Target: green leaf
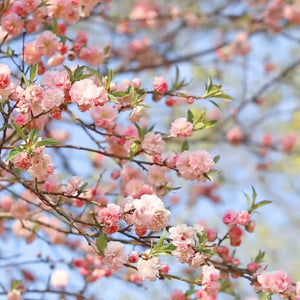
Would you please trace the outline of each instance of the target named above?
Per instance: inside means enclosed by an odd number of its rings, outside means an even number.
[[[38,63],[34,63],[36,64],[30,66],[30,82],[33,82],[38,73]]]
[[[191,123],[193,123],[194,116],[192,112],[189,110],[188,109],[187,121]]]
[[[107,239],[105,234],[101,234],[97,239],[96,242],[98,250],[103,254],[105,249],[107,245]]]
[[[214,180],[213,175],[212,177],[212,172],[206,172],[208,173],[204,173],[204,177],[206,178],[211,182],[215,181]]]
[[[184,150],[189,150],[189,145],[188,141],[185,140],[182,144],[181,148],[181,152],[186,151]]]
[[[88,182],[83,183],[81,186],[80,186],[78,190],[79,194],[82,193],[87,186],[88,184]]]
[[[251,207],[250,211],[249,211],[250,213],[257,209],[261,207],[269,204],[273,202],[268,200],[264,200],[262,201],[261,201]]]
[[[209,77],[206,84],[206,92],[209,92],[211,89],[213,85],[212,86],[212,81],[211,77]]]
[[[171,252],[175,250],[176,248],[177,247],[172,244],[164,244],[166,245],[162,245],[159,249],[159,254],[164,255],[171,255]]]
[[[114,91],[116,92],[112,92],[111,94],[116,97],[123,97],[128,96],[128,93],[126,93],[119,91]]]
[[[251,205],[251,201],[249,195],[244,192],[243,193],[247,201],[248,206],[250,207]]]
[[[144,138],[145,134],[145,130],[142,128],[136,123],[134,123],[134,124],[137,129],[139,134],[139,137],[142,141]]]
[[[255,262],[259,264],[259,263],[263,262],[264,256],[265,256],[265,252],[260,250],[259,251],[259,252],[255,258],[254,261]]]
[[[217,156],[216,155],[213,159],[216,164],[220,159],[220,155]]]
[[[84,67],[89,70],[91,73],[93,75],[97,78],[99,86],[103,86],[102,79],[102,75],[96,70],[94,70],[94,69],[87,66]]]
[[[111,48],[110,49],[110,45],[107,45],[104,49],[104,54],[108,54],[109,53]]]
[[[133,159],[133,158],[137,152],[139,147],[139,143],[138,142],[134,142],[131,146],[130,148],[130,152],[129,159],[131,162]]]
[[[108,94],[108,96],[109,100],[115,103],[119,104],[120,103],[114,95],[110,94]]]
[[[71,69],[68,67],[64,65],[63,67],[64,67],[68,74],[71,82],[74,83],[75,80],[74,79],[73,73]]]
[[[218,108],[220,109],[220,105],[215,102],[216,101],[210,100],[209,101]]]
[[[6,159],[6,161],[10,161],[11,160],[20,153],[24,151],[22,148],[18,147],[17,147],[13,149],[12,149],[8,155]]]
[[[203,129],[205,129],[205,123],[201,123],[203,122],[199,123],[198,123],[193,126],[193,130],[195,131]]]
[[[58,141],[52,138],[49,138],[45,139],[36,143],[35,145],[36,149],[38,147],[50,145],[54,145],[60,143],[60,141]]]
[[[34,145],[37,141],[39,137],[39,130],[38,128],[34,128],[34,129],[30,131],[28,136],[29,142],[32,145]]]
[[[86,73],[85,75],[83,74],[84,68],[84,66],[77,66],[77,67],[74,72],[73,77],[74,75],[74,80],[77,81],[84,79],[83,76],[86,76]],[[90,74],[89,77],[91,76]]]
[[[14,128],[21,138],[25,141],[26,141],[26,136],[24,132],[21,127],[18,126],[14,121],[15,120],[12,120],[12,124]]]

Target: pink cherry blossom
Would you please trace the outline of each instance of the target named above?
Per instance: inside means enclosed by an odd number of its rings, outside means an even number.
[[[94,82],[90,79],[84,79],[82,80],[76,81],[72,86],[69,93],[71,98],[72,102],[76,103],[82,111],[90,109],[92,107],[99,106],[97,105],[102,105],[108,101],[108,96],[106,91],[104,87],[100,87],[96,86]]]
[[[247,224],[250,219],[250,215],[248,211],[242,211],[238,213],[236,219],[237,224],[245,226],[246,224],[247,226]]]
[[[176,137],[187,137],[192,136],[193,132],[193,124],[187,121],[186,118],[178,118],[171,124],[170,135]]]
[[[31,175],[35,177],[39,180],[44,180],[50,175],[54,173],[53,164],[50,156],[49,155],[42,152],[43,153],[37,154],[32,156],[31,161],[31,165],[29,169],[28,170]]]
[[[104,231],[109,234],[111,234],[115,232],[119,229],[119,220],[121,219],[120,210],[121,210],[120,206],[117,205],[113,203],[108,205],[106,206],[108,207],[100,207],[98,211],[99,221],[103,223],[105,227],[104,226]]]
[[[187,246],[189,245],[194,247],[197,239],[197,234],[194,228],[186,225],[187,224],[183,224],[179,225],[175,226],[177,227],[173,227],[169,228],[170,238],[175,246]]]
[[[69,76],[67,72],[68,71],[62,70],[64,71],[46,71],[43,76],[42,80],[42,84],[47,87],[49,88],[53,88],[54,87],[59,89],[65,92],[70,88],[71,84]]]
[[[220,284],[218,283],[218,279],[220,279],[220,271],[216,269],[213,265],[209,266],[208,265],[204,265],[202,268],[202,286],[205,291],[209,294],[216,294],[217,292],[220,288]]]
[[[101,48],[97,46],[88,46],[83,48],[82,48],[80,52],[78,57],[83,60],[84,60],[89,64],[93,66],[97,66],[103,63],[105,58],[105,56],[102,48]]]
[[[236,224],[237,220],[237,213],[233,210],[227,210],[225,214],[222,219],[224,223],[224,224],[228,225],[232,225]]]
[[[168,90],[168,86],[166,81],[164,77],[155,77],[154,79],[153,88],[154,86],[154,91],[159,94],[165,94]]]
[[[10,83],[10,71],[9,67],[5,64],[0,63],[0,89],[4,89],[8,87]]]
[[[237,145],[241,144],[245,137],[245,135],[242,129],[241,128],[236,126],[237,127],[234,127],[230,130],[227,132],[226,137],[227,141],[233,145]]]
[[[17,219],[25,219],[27,210],[28,208],[28,203],[23,201],[19,201],[19,202],[12,204],[11,209],[10,207],[10,212],[13,217]]]
[[[31,165],[31,160],[30,155],[26,152],[22,152],[15,156],[13,160],[14,166],[23,169],[28,169]]]
[[[36,39],[35,46],[40,53],[44,56],[52,56],[58,49],[58,41],[56,35],[50,31],[44,31],[42,34],[38,35]]]
[[[32,41],[32,42],[27,43],[24,48],[23,53],[24,56],[23,57],[24,61],[29,65],[32,65],[40,61],[41,59],[41,55],[42,55],[38,48],[36,46],[36,41]]]
[[[229,237],[231,240],[235,240],[240,239],[240,238],[242,235],[242,229],[239,227],[235,225],[233,225],[229,230],[228,235],[229,233]]]
[[[49,0],[48,3],[51,4],[47,7],[49,16],[54,16],[59,19],[61,19],[70,24],[73,24],[79,19],[80,15],[80,10],[79,1],[67,0],[62,1],[58,0]]]
[[[42,103],[41,104],[43,109],[47,110],[56,108],[60,106],[64,101],[64,92],[61,90],[55,87],[51,87],[53,88],[46,88],[43,93]]]
[[[67,286],[67,285],[69,281],[69,274],[67,271],[63,270],[56,270],[51,274],[50,283],[51,285],[55,287],[63,287]]]
[[[149,229],[153,231],[159,231],[167,226],[170,218],[170,211],[165,208],[162,200],[154,195],[143,194],[140,199],[135,199],[133,202],[133,206],[135,209],[132,220],[133,224],[138,228],[145,228]]]
[[[257,280],[260,285],[260,289],[266,292],[275,293],[282,293],[288,290],[292,285],[292,281],[290,277],[286,272],[281,271],[267,272],[265,271],[263,272],[257,276]]]
[[[151,131],[146,134],[143,141],[142,141],[141,145],[143,149],[144,150],[148,153],[153,155],[156,154],[161,154],[165,146],[165,142],[163,140],[161,135],[159,134],[155,134],[155,133]]]
[[[77,194],[80,187],[81,187],[83,183],[83,179],[81,177],[77,176],[72,176],[68,181],[67,185],[64,190],[64,194],[68,196],[75,195]]]
[[[20,16],[15,13],[11,13],[1,17],[1,24],[2,28],[12,35],[17,35],[21,33],[24,27],[24,22]]]
[[[144,258],[139,258],[137,267],[138,271],[138,275],[144,280],[146,279],[151,281],[155,281],[157,276],[159,275],[159,272],[160,262],[158,257],[151,257],[153,258],[142,259]]]
[[[91,110],[90,112],[94,122],[97,127],[101,127],[107,129],[112,129],[116,126],[116,122],[118,118],[118,110],[109,103],[106,103],[102,106],[96,107]]]
[[[126,254],[125,253],[125,249],[124,245],[119,242],[111,241],[109,242],[108,242],[107,246],[104,252],[104,262],[107,266],[116,271],[123,267],[124,263],[126,263],[128,258]]]

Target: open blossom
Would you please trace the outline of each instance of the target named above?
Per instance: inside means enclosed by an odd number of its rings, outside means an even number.
[[[169,179],[166,175],[166,174],[169,170],[168,168],[154,165],[149,167],[148,172],[146,179],[147,183],[149,184],[153,187],[158,187],[163,186],[169,183],[170,180]]]
[[[93,66],[97,66],[103,63],[104,61],[105,56],[102,48],[101,48],[97,46],[88,46],[83,48],[82,48],[80,52],[78,57],[83,60],[84,60],[89,64]]]
[[[111,241],[109,242],[108,242],[107,246],[104,252],[104,263],[109,267],[114,270],[117,270],[123,267],[124,263],[126,263],[128,258],[126,254],[125,253],[125,246],[119,242]]]
[[[82,111],[87,110],[91,108],[99,105],[103,105],[104,103],[108,102],[108,98],[107,91],[103,88],[105,87],[99,87],[90,79],[85,79],[77,81],[72,85],[72,86],[69,93],[71,98],[72,102],[76,103]]]
[[[55,287],[64,287],[68,284],[69,280],[69,273],[67,271],[63,270],[55,270],[52,274],[51,273],[50,284]]]
[[[202,268],[202,286],[206,293],[212,295],[216,294],[220,288],[220,284],[218,283],[218,279],[220,279],[220,271],[213,266],[204,265]]]
[[[155,281],[157,276],[159,275],[160,262],[158,257],[153,257],[151,258],[146,259],[140,258],[138,261],[137,270],[138,268],[138,275],[144,280],[146,279],[151,281]]]
[[[154,195],[143,194],[140,199],[135,199],[133,202],[133,206],[135,209],[132,219],[133,224],[138,228],[142,228],[149,229],[153,231],[159,231],[167,226],[170,218],[170,211],[165,208],[162,200]]]
[[[247,226],[247,224],[250,219],[250,215],[248,211],[241,211],[241,212],[237,214],[236,220],[237,224],[245,226],[246,224]]]
[[[116,122],[118,118],[118,111],[116,107],[111,106],[111,104],[107,103],[106,103],[102,106],[96,107],[94,108],[90,111],[92,118],[94,122],[97,127],[101,127],[107,129],[112,129],[116,126]]]
[[[209,172],[213,169],[214,165],[214,161],[210,154],[206,151],[202,150],[197,151],[193,152],[188,151],[184,151],[178,155],[176,162],[176,167],[183,178],[189,180],[198,179],[200,182],[205,180],[204,174]]]
[[[31,175],[35,177],[39,180],[44,180],[50,175],[54,173],[53,163],[52,162],[51,157],[43,152],[41,152],[41,153],[33,155],[31,159],[31,165],[28,171]]]
[[[153,88],[154,86],[154,91],[159,94],[165,94],[168,90],[168,86],[166,81],[164,77],[155,77],[154,79]]]
[[[64,92],[61,90],[55,87],[51,87],[53,88],[46,88],[43,93],[42,104],[41,102],[42,108],[46,110],[55,108],[60,106],[64,101]]]
[[[282,271],[267,272],[263,271],[260,275],[257,276],[257,280],[260,285],[260,289],[263,291],[273,293],[283,293],[289,289],[292,285],[292,281],[290,277],[287,273]]]
[[[1,27],[5,30],[10,34],[13,35],[17,35],[21,33],[23,29],[24,25],[24,21],[15,13],[13,13],[13,12],[1,17]]]
[[[28,169],[30,167],[31,163],[30,155],[26,152],[22,152],[15,156],[13,160],[14,166],[23,169]]]
[[[68,72],[64,70],[62,71],[46,71],[43,76],[42,80],[42,84],[47,87],[49,88],[53,88],[54,87],[59,89],[65,92],[70,88],[71,84]]]
[[[60,0],[49,0],[48,2],[49,6],[47,7],[49,16],[54,16],[58,19],[61,19],[66,22],[70,24],[74,24],[79,18],[80,16],[80,10],[79,1],[67,0],[62,1]]]
[[[175,137],[187,137],[192,136],[193,130],[193,124],[187,121],[186,118],[177,118],[171,125],[170,134]]]
[[[65,186],[64,194],[68,196],[75,195],[78,191],[81,186],[82,186],[83,182],[82,178],[78,176],[73,176],[73,177],[69,179],[66,188]]]
[[[119,220],[121,219],[120,210],[121,210],[120,206],[117,205],[113,203],[108,205],[106,206],[108,207],[100,207],[98,211],[99,220],[103,223],[105,227],[104,230],[106,233],[111,234],[115,232],[119,229]]]
[[[144,150],[148,153],[153,155],[157,154],[161,154],[165,146],[165,142],[163,140],[161,135],[159,134],[155,134],[155,133],[151,131],[146,134],[143,141],[142,141],[141,145],[143,149]]]
[[[10,83],[10,71],[9,67],[5,64],[0,64],[0,89],[4,89],[8,87]]]
[[[173,227],[169,228],[170,238],[175,246],[186,246],[190,245],[191,246],[195,246],[197,237],[197,234],[194,228],[186,225],[187,224],[183,224],[179,225],[175,226],[177,227]]]
[[[58,49],[59,44],[56,35],[50,31],[46,30],[48,31],[45,31],[41,34],[37,36],[35,45],[39,52],[44,56],[52,56]]]
[[[36,46],[36,41],[34,41],[27,43],[24,47],[23,51],[23,55],[24,63],[25,61],[28,65],[32,65],[40,61],[41,59],[41,53],[37,47]]]
[[[24,11],[28,14],[32,13],[41,3],[43,1],[39,0],[21,0],[19,1],[20,5]]]

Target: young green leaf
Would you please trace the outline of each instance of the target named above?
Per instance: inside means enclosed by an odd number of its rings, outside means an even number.
[[[107,239],[105,234],[101,234],[97,239],[96,242],[98,250],[103,254],[105,249],[107,245]]]
[[[130,152],[129,159],[131,162],[133,159],[133,158],[137,152],[139,147],[139,143],[138,142],[134,142],[131,146],[130,148]]]
[[[39,137],[39,129],[37,128],[35,128],[29,132],[28,138],[31,145],[34,145],[37,141]]]
[[[12,124],[14,128],[20,137],[25,141],[26,141],[26,136],[24,132],[21,127],[18,126],[14,121],[15,120],[12,120]]]
[[[35,145],[36,149],[38,147],[44,146],[53,145],[60,143],[60,142],[52,138],[48,138],[46,139],[45,139],[36,143]]]
[[[12,149],[8,155],[6,159],[6,161],[10,161],[11,160],[20,153],[24,151],[22,148],[18,147],[17,147],[13,149]]]

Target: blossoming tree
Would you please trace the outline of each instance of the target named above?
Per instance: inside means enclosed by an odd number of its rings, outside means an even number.
[[[262,181],[275,181],[277,177],[265,175],[269,171],[284,173],[296,191],[297,170],[297,132],[299,128],[297,95],[299,58],[287,57],[286,50],[299,45],[300,3],[277,0],[219,1],[166,1],[144,0],[139,1],[79,0],[5,0],[0,2],[0,101],[1,125],[0,160],[1,180],[0,212],[1,244],[1,268],[0,294],[11,299],[84,299],[121,298],[120,281],[126,289],[148,287],[151,292],[158,283],[164,288],[159,299],[228,299],[268,299],[279,297],[292,300],[300,300],[300,283],[283,268],[268,266],[264,259],[265,253],[254,242],[255,256],[247,254],[258,216],[254,214],[272,201],[261,199],[252,185],[264,187]],[[248,174],[249,165],[259,173],[259,185],[255,175],[249,175],[245,180],[252,191],[239,194],[244,203],[226,203],[227,195],[236,197],[232,187],[242,186],[242,174]],[[252,289],[240,290],[237,282],[246,281]],[[210,210],[200,206],[204,199],[209,200]],[[237,163],[238,171],[232,160],[241,158],[247,161]],[[100,292],[96,285],[104,281],[105,285]],[[218,204],[221,214],[212,211]],[[287,175],[287,169],[293,172],[293,179]],[[273,45],[282,45],[282,49],[276,50]],[[290,167],[282,168],[282,160]],[[296,220],[291,213],[287,219]]]

